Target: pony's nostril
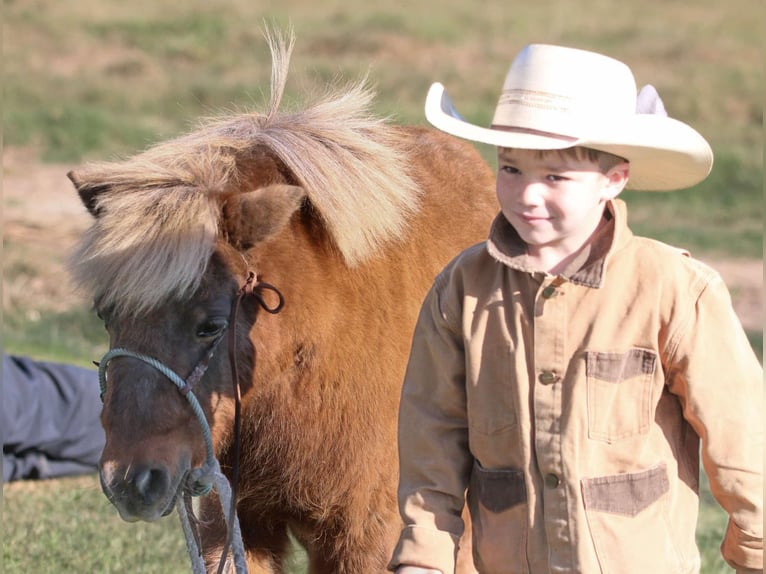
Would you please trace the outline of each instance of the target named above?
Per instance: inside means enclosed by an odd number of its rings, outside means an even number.
[[[143,499],[146,504],[150,505],[165,495],[170,483],[170,479],[168,474],[164,469],[147,467],[142,469],[137,470],[133,478],[133,485],[137,492]]]

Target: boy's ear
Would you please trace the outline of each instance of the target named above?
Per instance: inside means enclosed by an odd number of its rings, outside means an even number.
[[[630,167],[628,162],[622,162],[610,168],[605,175],[608,180],[608,182],[604,189],[604,200],[613,199],[618,196],[628,183],[630,173]]]

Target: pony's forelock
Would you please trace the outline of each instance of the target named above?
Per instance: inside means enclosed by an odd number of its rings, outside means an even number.
[[[408,174],[408,164],[396,129],[370,112],[373,93],[364,82],[329,91],[324,98],[302,110],[288,113],[278,111],[285,85],[293,41],[278,35],[267,35],[273,63],[270,107],[266,114],[247,113],[207,120],[192,133],[157,145],[125,161],[92,165],[77,174],[79,188],[103,188],[95,206],[99,215],[76,247],[71,265],[76,280],[103,303],[123,311],[143,311],[156,307],[169,298],[184,298],[196,290],[219,235],[220,195],[237,190],[241,171],[237,163],[255,148],[267,148],[293,175],[303,188],[347,264],[356,265],[375,253],[382,244],[401,235],[419,200],[419,190]]]

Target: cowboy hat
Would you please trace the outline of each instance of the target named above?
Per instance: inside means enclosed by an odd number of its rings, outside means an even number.
[[[583,50],[543,44],[533,44],[524,48],[514,60],[507,75],[491,126],[487,128],[468,123],[457,112],[441,83],[434,83],[428,93],[425,108],[426,119],[436,127],[455,136],[500,147],[526,149],[558,149],[581,146],[607,152],[627,159],[631,165],[628,188],[644,190],[669,190],[689,187],[701,181],[709,174],[713,160],[712,150],[706,140],[693,128],[666,115],[661,101],[654,90],[643,91],[639,100],[633,75],[625,64],[607,56]]]

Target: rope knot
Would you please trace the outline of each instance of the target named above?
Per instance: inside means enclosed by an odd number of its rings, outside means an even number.
[[[202,466],[192,469],[188,472],[185,484],[186,488],[192,496],[203,496],[209,493],[212,489],[215,481],[216,466],[207,463]]]
[[[222,552],[218,568],[218,574],[229,572],[232,564],[237,574],[247,574],[247,566],[243,541],[239,521],[236,513],[230,514],[224,510],[235,502],[229,482],[221,470],[217,459],[213,459],[213,463],[204,465],[189,472],[187,483],[196,476],[201,480],[211,479],[213,488],[217,492],[227,529],[227,542]],[[192,565],[193,574],[204,574],[208,572],[204,563],[199,538],[199,534],[195,529],[196,522],[190,502],[191,498],[187,495],[178,497],[176,505],[186,540],[187,549]],[[231,546],[232,556],[228,559],[228,546]]]

